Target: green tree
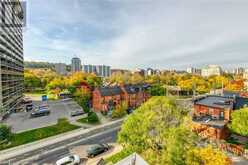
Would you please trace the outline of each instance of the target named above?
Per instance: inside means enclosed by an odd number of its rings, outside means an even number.
[[[231,115],[231,122],[228,126],[231,131],[235,133],[239,134],[243,136],[248,136],[248,108],[244,108],[244,109],[234,111]]]
[[[10,127],[3,124],[0,124],[0,141],[7,140],[9,141],[12,135],[11,130],[11,128]]]
[[[164,97],[154,97],[140,107],[131,115],[128,118],[124,123],[118,136],[118,142],[122,144],[125,148],[142,154],[145,159],[151,164],[158,165],[181,164],[185,164],[186,152],[194,146],[195,135],[191,132],[189,127],[190,121],[187,115],[187,110],[181,107],[177,106],[174,100]]]
[[[153,96],[164,96],[166,92],[166,89],[160,84],[154,84],[153,86],[152,84],[149,90],[149,93]]]
[[[112,114],[112,118],[120,118],[126,115],[127,113],[128,104],[125,102],[123,102],[119,105],[117,105]]]

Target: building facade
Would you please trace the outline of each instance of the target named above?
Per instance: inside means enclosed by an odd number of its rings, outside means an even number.
[[[62,63],[56,63],[55,66],[55,71],[59,74],[64,75],[68,74],[67,73],[66,67],[67,68],[66,64]]]
[[[191,68],[188,68],[187,67],[186,72],[190,74],[201,75],[201,69],[196,69],[198,68],[189,67]]]
[[[71,64],[71,72],[74,72],[72,73],[77,72],[81,71],[81,66],[82,68],[81,64],[81,60],[79,58],[75,57],[73,59],[72,57]]]
[[[194,102],[193,121],[193,130],[199,134],[201,136],[205,138],[208,138],[216,140],[217,139],[225,139],[230,135],[228,130],[227,125],[231,120],[231,115],[233,111],[236,111],[245,107],[247,107],[248,103],[248,99],[247,94],[241,92],[223,91],[223,92],[222,96],[211,95],[196,99]]]
[[[229,135],[227,127],[227,124],[231,117],[231,114],[234,108],[234,101],[231,97],[211,96],[206,96],[208,97],[201,98],[197,100],[196,99],[194,104],[193,121],[193,130],[199,134],[201,136],[205,138],[216,139],[226,139]]]
[[[5,21],[5,23],[10,25],[12,24],[13,16],[18,26],[4,26],[3,22],[0,22],[2,26],[0,28],[0,120],[12,112],[18,110],[23,96],[24,86],[24,79],[23,72],[24,74],[23,53],[23,45],[22,24],[23,20],[22,13],[22,7],[19,1],[16,1],[14,8],[14,13],[12,13],[11,7],[7,5],[5,7],[5,15],[0,21]],[[3,5],[1,1],[0,5]]]
[[[208,66],[202,69],[201,74],[203,77],[208,77],[214,75],[218,75],[216,76],[222,75],[223,72],[221,67],[217,65],[208,65]]]
[[[111,68],[110,66],[100,65],[83,65],[83,71],[86,73],[93,73],[100,77],[107,77],[111,76]]]
[[[150,98],[150,96],[147,91],[149,87],[148,85],[144,84],[138,84],[136,85],[126,85],[120,86],[104,87],[96,88],[93,92],[93,99],[92,97],[93,103],[93,109],[96,111],[104,111],[106,112],[113,109],[122,102],[128,103],[127,104],[129,108],[135,108],[139,106]]]

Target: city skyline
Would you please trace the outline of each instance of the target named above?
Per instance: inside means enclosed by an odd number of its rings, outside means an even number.
[[[167,68],[184,69],[191,66],[198,67],[203,65],[212,64],[222,65],[227,68],[240,66],[244,67],[247,65],[246,54],[248,51],[245,45],[248,41],[247,23],[245,19],[248,13],[245,7],[248,3],[241,0],[230,1],[222,0],[217,2],[203,0],[199,1],[191,0],[186,2],[178,1],[156,1],[156,3],[148,0],[141,1],[113,1],[107,0],[101,1],[59,1],[53,0],[48,3],[37,0],[38,1],[28,3],[27,10],[28,15],[27,24],[24,34],[24,50],[25,60],[30,60],[69,63],[70,59],[75,55],[81,58],[83,63],[104,64],[124,68],[150,67],[157,68]]]

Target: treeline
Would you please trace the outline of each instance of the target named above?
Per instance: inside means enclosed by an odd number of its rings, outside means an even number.
[[[47,69],[54,69],[55,65],[54,63],[42,62],[27,61],[24,62],[24,66],[25,68],[34,69],[40,68]]]

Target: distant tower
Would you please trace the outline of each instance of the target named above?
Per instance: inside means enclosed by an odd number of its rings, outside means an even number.
[[[73,72],[77,72],[81,71],[81,60],[79,58],[75,57],[73,59],[72,57],[71,64],[71,71]]]

